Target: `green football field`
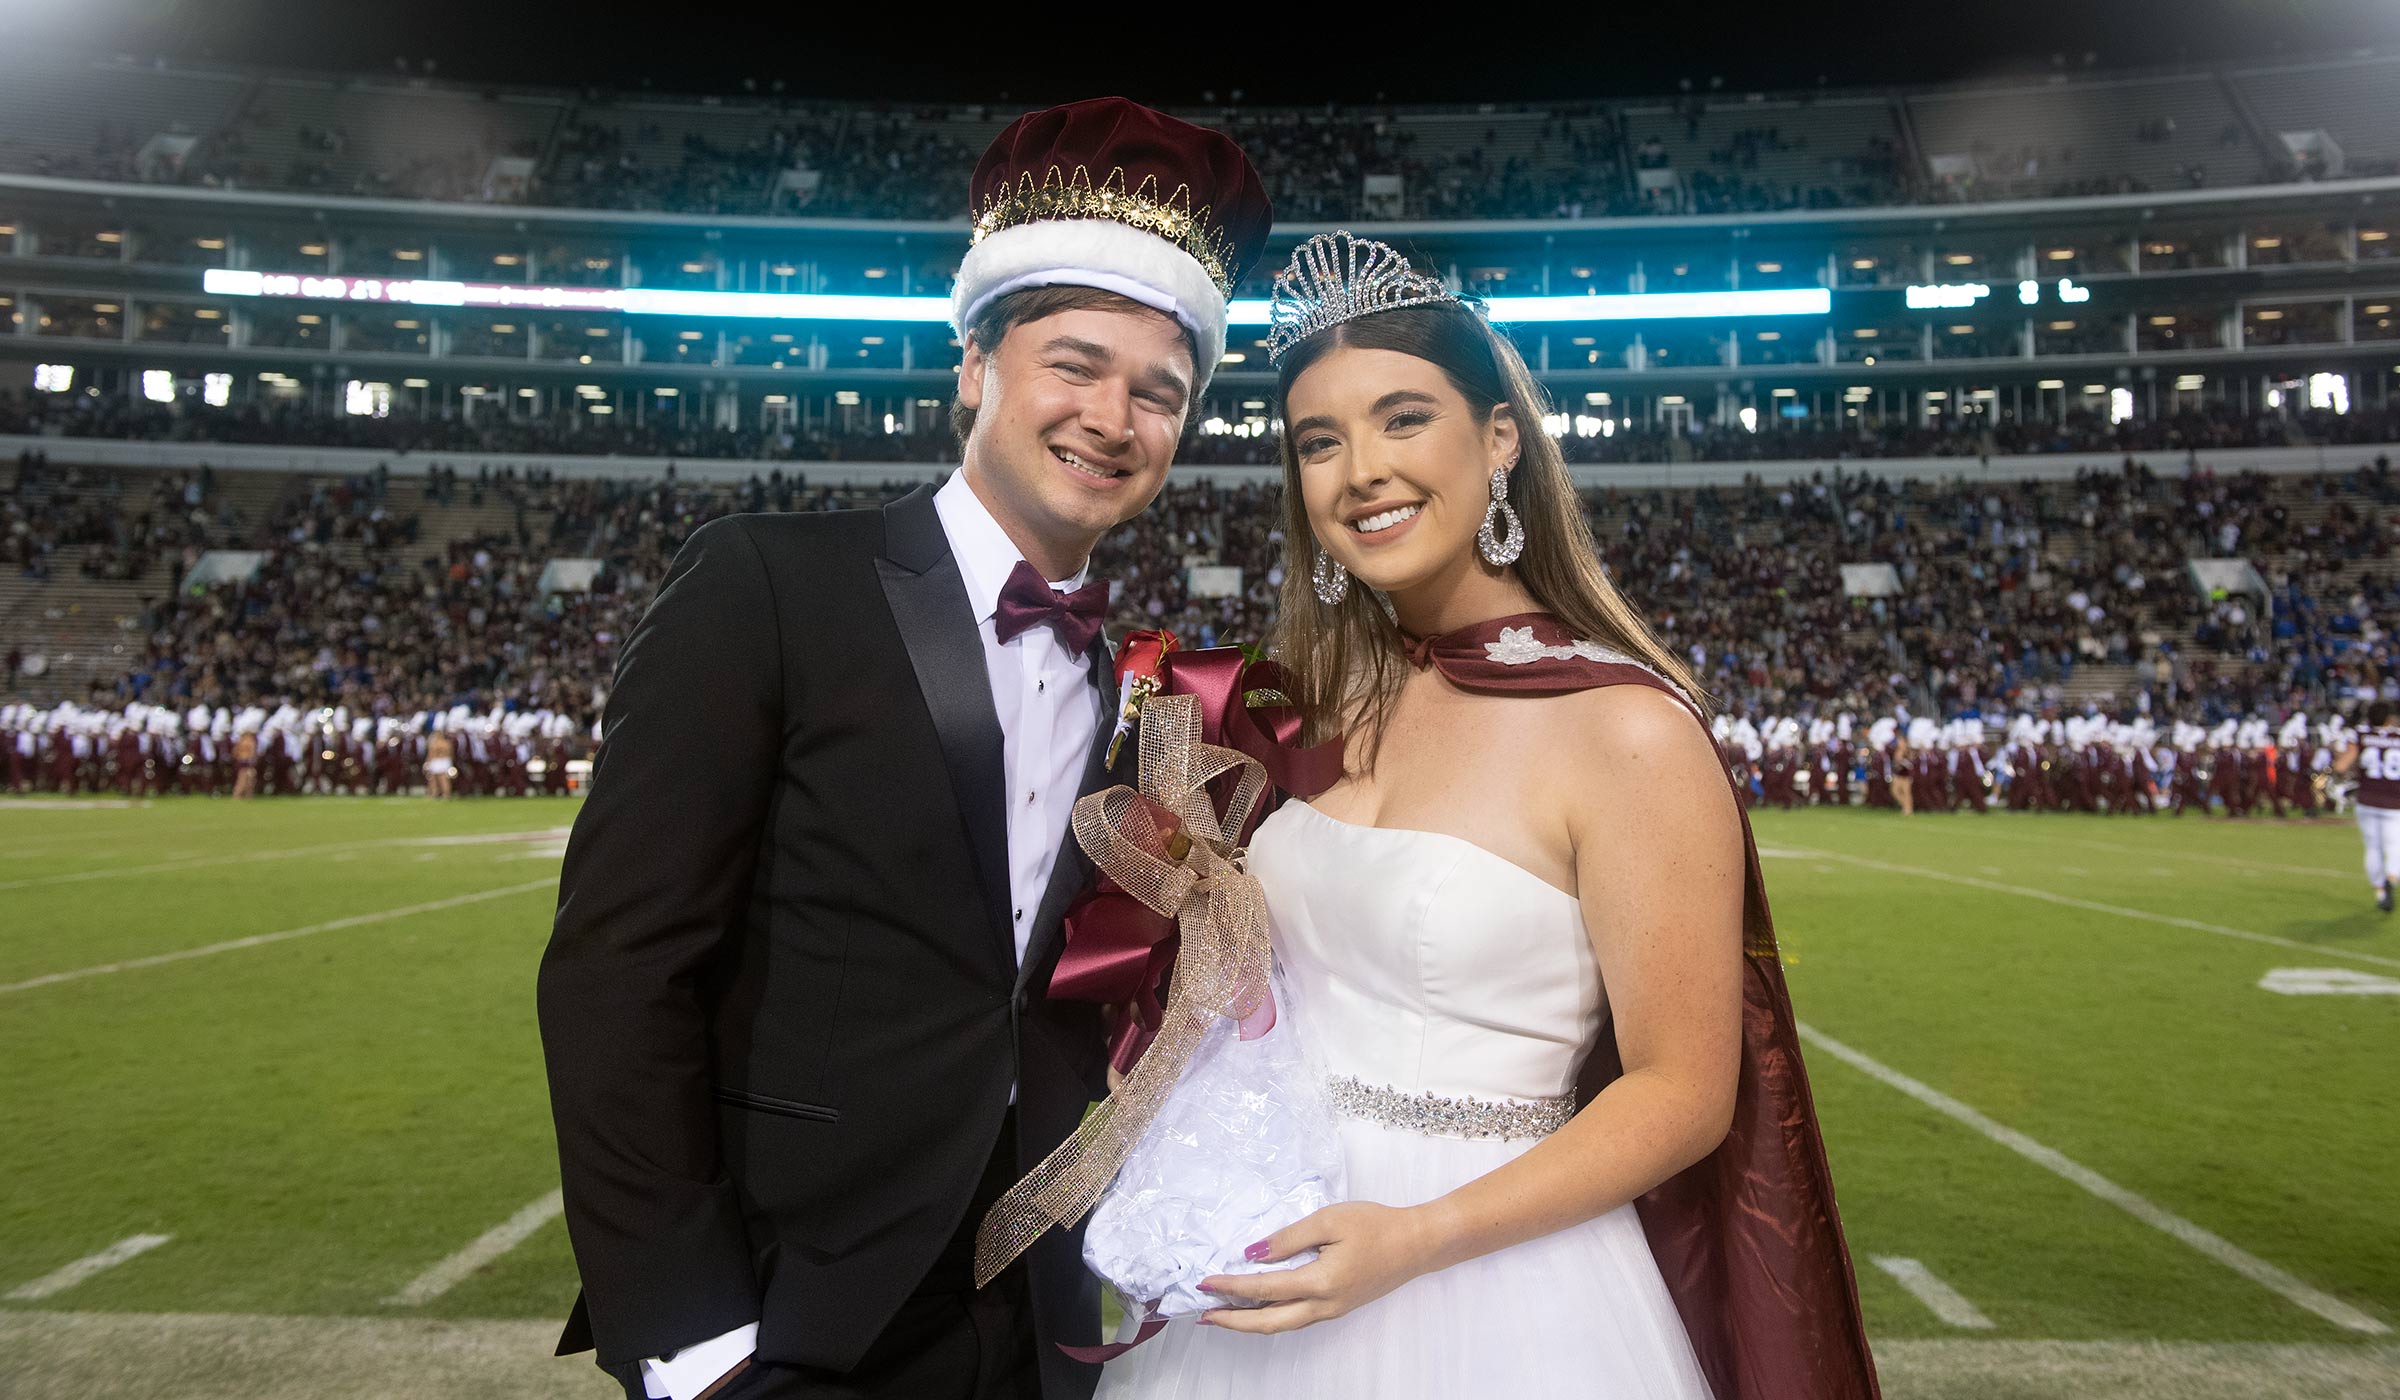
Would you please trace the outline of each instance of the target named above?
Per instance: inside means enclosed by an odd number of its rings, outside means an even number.
[[[2400,922],[2371,908],[2349,824],[1846,812],[1759,813],[1755,819],[1867,1316],[1896,1395],[2139,1394],[2009,1378],[2007,1358],[2103,1353],[2000,1344],[2137,1343],[2135,1374],[2202,1358],[2257,1357],[2391,1385],[2274,1393],[2400,1394],[2400,982]],[[159,1347],[182,1315],[209,1315],[212,1337],[246,1319],[356,1319],[306,1335],[503,1336],[530,1354],[574,1296],[533,1015],[532,978],[545,937],[572,800],[307,799],[0,806],[0,1394],[177,1393],[128,1369],[110,1320],[138,1318]],[[558,1393],[611,1393],[583,1368]]]

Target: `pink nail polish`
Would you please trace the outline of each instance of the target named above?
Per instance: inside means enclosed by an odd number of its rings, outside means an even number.
[[[1271,1242],[1262,1240],[1247,1247],[1244,1252],[1244,1256],[1247,1261],[1254,1262],[1264,1261],[1271,1251]]]

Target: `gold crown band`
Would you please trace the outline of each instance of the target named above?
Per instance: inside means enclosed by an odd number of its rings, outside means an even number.
[[[986,197],[974,223],[972,241],[977,243],[990,234],[1034,221],[1054,219],[1107,219],[1161,237],[1196,259],[1212,282],[1230,298],[1234,286],[1229,271],[1234,246],[1223,230],[1212,225],[1213,207],[1192,208],[1189,185],[1180,185],[1162,199],[1157,176],[1148,176],[1130,193],[1126,188],[1126,171],[1115,167],[1096,188],[1088,168],[1078,165],[1071,174],[1053,165],[1037,187],[1030,171],[1020,175],[1013,189]]]

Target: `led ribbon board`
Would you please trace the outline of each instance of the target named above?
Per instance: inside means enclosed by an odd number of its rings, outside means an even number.
[[[203,290],[212,295],[403,305],[603,312],[709,318],[947,324],[952,311],[949,297],[701,291],[550,286],[423,279],[353,277],[211,269],[204,274]],[[1830,292],[1813,289],[1606,295],[1494,297],[1486,302],[1495,321],[1514,324],[1817,315],[1830,312]],[[1232,325],[1263,327],[1270,324],[1266,299],[1242,299],[1231,302],[1229,320]]]
[[[1905,290],[1906,305],[1911,310],[1962,309],[1973,307],[1991,295],[1992,288],[1987,283],[1909,285]],[[2061,303],[2074,304],[2090,301],[2091,290],[2076,283],[2070,276],[2056,280],[2056,296]],[[2024,279],[2017,284],[2018,298],[2023,305],[2037,305],[2041,297],[2041,282],[2037,279]]]

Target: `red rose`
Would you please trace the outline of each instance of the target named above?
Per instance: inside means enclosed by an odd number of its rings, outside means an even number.
[[[1152,689],[1160,682],[1167,655],[1179,649],[1181,644],[1172,632],[1161,629],[1142,629],[1128,632],[1121,645],[1116,660],[1116,676],[1120,689],[1129,689],[1133,683],[1147,681]]]

